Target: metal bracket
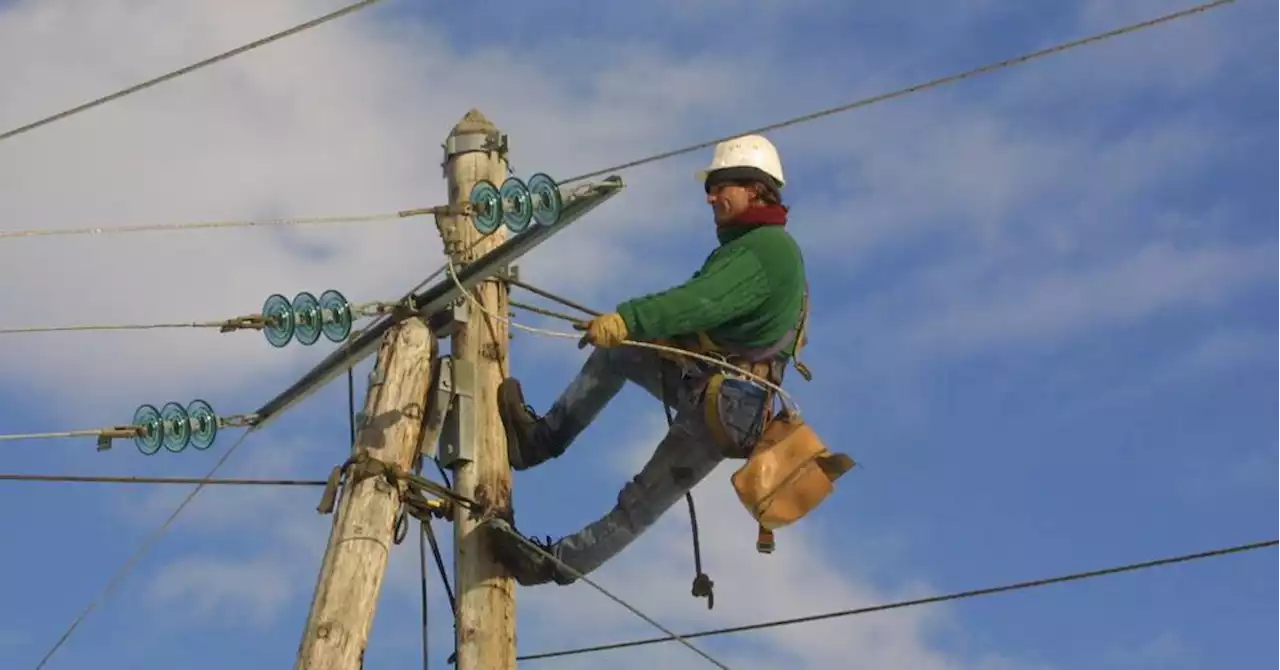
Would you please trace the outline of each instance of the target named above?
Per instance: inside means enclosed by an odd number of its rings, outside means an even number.
[[[431,315],[428,319],[428,326],[438,339],[449,338],[469,322],[470,306],[466,298],[459,298],[451,303],[446,309]]]
[[[476,152],[495,152],[505,155],[509,149],[508,135],[500,132],[488,133],[477,133],[473,132],[457,135],[452,135],[447,138],[443,146],[446,159],[463,153]]]
[[[449,358],[441,359],[435,400],[447,409],[440,437],[438,460],[443,467],[450,468],[474,461],[475,451],[475,414],[474,410],[475,366],[473,362]]]
[[[426,316],[443,309],[478,283],[492,277],[493,269],[512,263],[562,231],[620,193],[625,187],[620,177],[611,176],[576,186],[567,193],[559,223],[549,227],[533,226],[528,230],[503,242],[460,270],[456,278],[441,278],[434,284],[414,293],[410,298],[414,307],[408,314],[398,309],[382,318],[374,320],[291,384],[266,401],[247,417],[255,430],[264,428],[286,411],[306,399],[354,365],[374,354],[388,331],[406,318],[418,314]]]
[[[467,133],[459,135],[450,135],[442,146],[443,152],[443,157],[441,165],[442,174],[447,177],[447,167],[451,158],[464,153],[479,152],[495,152],[505,160],[509,149],[508,134],[497,132],[491,133]]]

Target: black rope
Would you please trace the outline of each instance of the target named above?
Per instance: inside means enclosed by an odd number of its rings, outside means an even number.
[[[429,544],[434,561],[439,572],[444,590],[454,617],[455,633],[457,622],[457,602],[448,575],[442,552],[429,516],[419,517],[421,531],[419,535],[420,568],[421,582],[423,669],[428,670],[428,624],[427,567],[424,540]],[[450,478],[438,459],[432,459],[446,489],[452,489]],[[415,474],[421,474],[423,458],[420,457],[414,467]],[[456,649],[446,663],[453,664],[456,658]]]
[[[432,525],[428,523],[424,528],[437,566],[440,572],[444,588],[452,610],[456,618],[457,609],[456,600],[451,586],[441,550]],[[446,488],[452,489],[451,481],[445,469],[440,463],[438,459],[432,459]]]
[[[691,492],[686,492],[685,496],[687,501],[691,524],[695,567],[695,576],[691,588],[691,596],[707,598],[707,609],[714,609],[714,582],[702,569],[699,533],[695,505]]]
[[[694,492],[685,491],[685,501],[689,507],[689,524],[694,540],[694,582],[689,592],[696,598],[707,598],[707,610],[716,608],[716,585],[707,573],[703,572],[703,551],[698,531],[698,508],[694,504]],[[514,279],[506,277],[507,283],[549,300],[593,316],[600,316],[599,312],[570,299]],[[658,374],[658,382],[662,389],[662,412],[667,415],[667,428],[671,428],[677,422],[672,413],[666,369],[659,363]],[[576,318],[532,305],[512,304],[526,310],[575,323],[581,323]],[[680,473],[671,473],[673,477],[680,477]]]
[[[1101,569],[959,592],[948,594],[771,621],[681,634],[685,640],[774,628],[929,604],[939,603],[1076,581],[1217,557],[1276,546],[1280,540],[1269,540]],[[671,641],[674,637],[656,637],[629,641],[519,656],[516,660],[533,660],[560,657],[649,645]]]
[[[349,422],[349,431],[351,447],[354,454],[356,439],[355,404],[354,377],[352,368],[347,368],[347,375],[348,414]]]
[[[445,662],[450,665],[455,665],[457,656],[456,643],[457,612],[457,605],[455,596],[449,580],[442,553],[432,525],[428,523],[423,528],[432,551],[435,562],[440,573],[443,586],[452,611],[454,615],[455,639],[455,650]],[[452,484],[446,470],[440,463],[438,459],[432,459],[443,482],[447,488],[452,489]]]
[[[691,595],[697,598],[706,598],[708,610],[714,608],[714,583],[708,575],[703,572],[700,545],[700,541],[695,504],[691,491],[686,491],[685,495],[691,523],[695,573],[691,588]],[[675,419],[672,412],[670,400],[670,391],[665,366],[660,362],[658,367],[659,383],[663,398],[662,404],[669,429],[674,425]],[[680,476],[676,473],[671,473],[673,477]]]
[[[448,577],[442,553],[433,527],[430,523],[426,523],[423,527],[424,534],[430,545],[434,560],[442,578],[442,582],[449,602],[451,611],[456,615],[457,609],[456,599],[450,583]]]
[[[429,519],[420,521],[420,526],[423,530],[419,535],[419,552],[421,611],[421,629],[422,663],[423,670],[429,670],[429,612],[427,574],[428,569],[426,557],[425,540],[426,529],[430,523]]]
[[[429,515],[420,515],[419,553],[421,608],[422,658],[424,670],[429,669],[429,618],[427,577],[428,567],[426,559],[426,547],[424,540],[429,543],[435,564],[440,574],[442,582],[454,619],[454,624],[456,629],[457,605],[441,550]],[[453,488],[446,472],[437,459],[432,458],[447,490]],[[423,457],[419,457],[413,468],[415,476],[421,474]],[[406,509],[402,508],[397,524],[397,532],[401,520],[407,521]]]

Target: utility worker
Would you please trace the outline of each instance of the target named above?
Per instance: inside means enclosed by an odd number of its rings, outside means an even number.
[[[717,367],[696,360],[623,344],[624,340],[657,341],[693,351],[718,351],[727,362],[743,366],[778,384],[807,311],[807,286],[801,249],[785,228],[788,211],[780,195],[785,182],[778,151],[766,138],[752,134],[717,144],[710,165],[698,173],[714,216],[719,244],[689,281],[665,291],[632,299],[578,329],[586,331],[579,348],[589,343],[595,346],[580,372],[542,418],[526,404],[518,380],[509,377],[499,385],[497,403],[507,436],[509,460],[514,470],[524,470],[560,456],[629,380],[640,386],[676,413],[669,430],[639,474],[623,487],[613,510],[576,533],[554,542],[533,541],[581,574],[588,574],[624,549],[725,458],[724,437],[737,449],[749,449],[762,430],[764,415],[771,398],[725,385],[717,400],[722,429],[714,435],[705,412],[707,378]],[[495,554],[520,584],[571,583],[577,578],[511,535],[494,531],[491,536]]]

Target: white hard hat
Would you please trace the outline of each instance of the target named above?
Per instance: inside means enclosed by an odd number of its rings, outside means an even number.
[[[719,143],[715,148],[711,162],[705,169],[697,171],[696,176],[700,182],[704,182],[710,172],[727,168],[746,167],[759,169],[776,180],[779,188],[786,184],[778,152],[774,145],[761,135],[745,135]]]

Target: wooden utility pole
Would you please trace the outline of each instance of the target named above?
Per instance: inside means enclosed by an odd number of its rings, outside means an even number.
[[[403,493],[389,478],[377,472],[383,463],[409,472],[421,440],[438,343],[423,318],[410,318],[393,327],[383,338],[364,407],[364,422],[358,427],[354,462],[349,469],[295,665],[296,670],[360,670],[393,540],[394,528]]]
[[[484,508],[511,509],[511,473],[506,450],[506,439],[497,408],[496,391],[508,364],[508,324],[472,308],[451,338],[451,363],[458,400],[454,407],[455,445],[441,444],[441,463],[455,469],[455,490]],[[455,579],[458,606],[456,632],[457,670],[512,670],[516,667],[514,581],[492,558],[489,544],[469,511],[459,506],[455,513]],[[471,188],[482,179],[500,187],[508,175],[506,137],[477,110],[471,109],[446,138],[444,168],[451,205],[469,202]],[[446,250],[458,269],[506,240],[505,227],[483,239],[468,216],[441,217],[439,223]],[[478,302],[492,314],[505,315],[508,311],[506,286],[497,280],[483,281],[473,292]]]

